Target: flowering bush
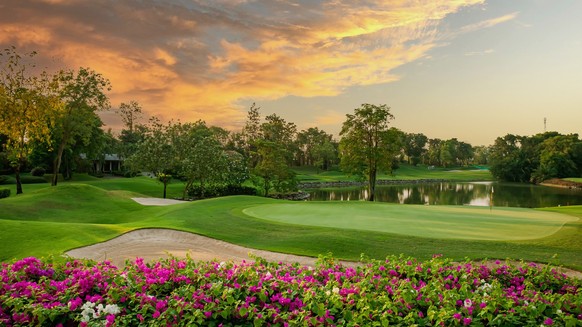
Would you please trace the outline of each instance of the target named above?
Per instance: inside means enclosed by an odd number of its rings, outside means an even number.
[[[2,264],[0,274],[0,325],[13,326],[37,325],[48,326],[284,326],[385,326],[389,325],[450,326],[474,326],[543,325],[582,326],[582,281],[564,276],[551,266],[541,267],[533,263],[514,266],[498,262],[492,265],[477,265],[470,262],[458,263],[436,256],[431,261],[419,262],[412,258],[390,257],[383,261],[367,261],[355,267],[337,264],[331,258],[321,258],[315,268],[292,264],[270,263],[258,258],[256,262],[235,263],[231,262],[201,262],[172,258],[146,264],[141,258],[119,269],[107,262],[75,261],[54,264],[30,257],[10,264]]]

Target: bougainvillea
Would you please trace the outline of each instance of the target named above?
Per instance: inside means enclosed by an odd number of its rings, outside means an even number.
[[[267,262],[259,258],[252,262],[198,262],[193,260],[172,258],[150,263],[138,259],[119,269],[107,262],[75,261],[52,263],[31,257],[9,264],[2,264],[0,274],[0,325],[13,326],[41,325],[46,326],[327,326],[385,326],[389,325],[448,326],[482,326],[535,325],[582,326],[582,297],[580,280],[567,277],[552,266],[539,266],[534,263],[514,265],[500,262],[484,266],[470,262],[458,263],[436,256],[432,260],[421,262],[406,257],[390,257],[383,261],[370,260],[357,265],[341,265],[326,257],[321,258],[315,267]]]

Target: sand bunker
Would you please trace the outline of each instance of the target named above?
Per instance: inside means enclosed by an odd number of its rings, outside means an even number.
[[[164,229],[140,229],[122,235],[108,241],[85,247],[71,250],[65,253],[74,258],[83,258],[97,260],[109,260],[117,266],[122,267],[126,259],[133,260],[139,256],[147,261],[168,257],[172,255],[178,257],[185,257],[188,253],[193,260],[212,260],[241,262],[243,260],[251,260],[249,253],[271,261],[290,263],[298,262],[303,265],[315,266],[315,258],[252,249],[186,232]]]

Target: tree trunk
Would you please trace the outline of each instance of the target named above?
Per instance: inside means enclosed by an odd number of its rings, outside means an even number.
[[[164,186],[163,191],[163,197],[165,200],[167,193],[167,186],[168,182],[167,178],[164,178],[163,183]]]
[[[60,168],[62,160],[62,156],[64,151],[65,144],[63,141],[59,146],[58,152],[56,157],[53,163],[53,176],[51,186],[57,186],[58,179],[58,175]]]
[[[14,168],[15,172],[16,186],[16,194],[22,194],[23,192],[21,180],[20,175],[20,167],[21,165],[19,161],[18,163]]]
[[[376,169],[371,169],[369,173],[368,180],[368,201],[374,201],[375,199],[376,176]]]

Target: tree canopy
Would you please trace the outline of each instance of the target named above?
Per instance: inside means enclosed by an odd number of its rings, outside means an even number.
[[[390,112],[390,108],[385,105],[362,104],[361,107],[355,109],[353,114],[347,114],[340,133],[342,137],[340,141],[340,150],[341,166],[343,170],[357,175],[366,177],[368,184],[368,201],[374,201],[376,183],[377,175],[379,171],[391,172],[394,158],[397,154],[394,150],[393,143],[397,142],[400,136],[398,132],[389,128],[389,121],[395,118]]]

